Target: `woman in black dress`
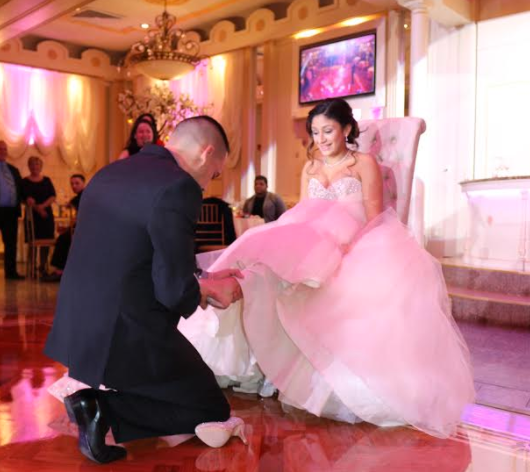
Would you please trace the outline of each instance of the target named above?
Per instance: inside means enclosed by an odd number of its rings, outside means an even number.
[[[53,239],[55,235],[55,224],[51,206],[56,198],[56,193],[52,182],[50,178],[42,175],[43,162],[38,156],[31,156],[28,160],[28,167],[31,174],[22,180],[22,195],[27,207],[26,211],[31,210],[33,214],[34,230],[35,239]],[[42,276],[46,271],[49,249],[48,247],[41,247],[39,272]],[[29,238],[26,233],[26,240]]]

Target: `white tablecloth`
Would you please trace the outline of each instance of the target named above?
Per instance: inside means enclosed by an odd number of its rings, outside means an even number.
[[[253,227],[261,225],[265,223],[264,218],[253,216],[248,218],[234,217],[234,224],[236,235],[238,238],[247,230]]]

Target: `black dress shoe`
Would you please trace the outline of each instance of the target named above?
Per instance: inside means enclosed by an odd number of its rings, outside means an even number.
[[[15,274],[9,274],[5,276],[5,279],[10,280],[24,280],[25,278],[25,277],[17,273],[13,273]]]
[[[58,273],[54,272],[55,273],[47,274],[42,276],[41,281],[46,282],[56,283],[61,281],[61,279],[62,275]]]
[[[69,418],[78,425],[79,437],[78,446],[83,455],[95,462],[100,463],[106,463],[121,459],[126,456],[126,449],[115,446],[109,446],[105,444],[105,436],[110,427],[104,418],[98,401],[96,389],[84,389],[64,398],[64,402]]]

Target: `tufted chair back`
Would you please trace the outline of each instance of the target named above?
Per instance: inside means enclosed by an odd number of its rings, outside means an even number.
[[[385,208],[392,207],[396,210],[398,216],[403,223],[407,224],[412,188],[412,182],[416,157],[420,135],[426,130],[426,125],[424,120],[420,118],[405,117],[403,118],[392,118],[376,120],[365,120],[359,121],[360,135],[358,139],[359,151],[373,155],[379,163],[381,168],[384,188],[383,195]]]

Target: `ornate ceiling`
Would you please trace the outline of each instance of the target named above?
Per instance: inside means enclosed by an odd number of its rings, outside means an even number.
[[[143,22],[153,25],[155,17],[163,12],[164,0],[4,0],[0,0],[0,43],[15,37],[30,36],[111,51],[125,51],[135,42],[141,39],[145,33],[140,26]],[[168,10],[176,16],[178,25],[184,29],[197,29],[205,38],[212,26],[220,20],[227,19],[243,25],[246,18],[254,11],[266,5],[278,15],[285,14],[286,7],[294,0],[167,0]]]

